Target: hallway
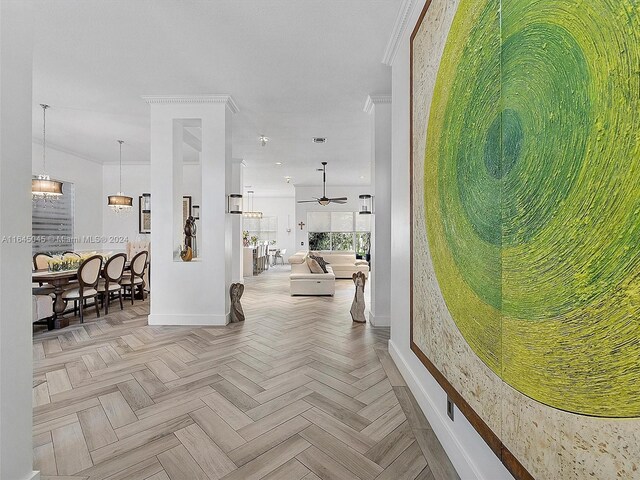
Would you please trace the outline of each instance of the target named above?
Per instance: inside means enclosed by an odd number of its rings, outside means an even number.
[[[225,327],[147,327],[148,302],[126,303],[124,312],[115,305],[107,317],[91,318],[52,333],[34,327],[34,468],[42,471],[43,479],[135,480],[254,479],[454,479],[458,476],[385,349],[390,332],[352,323],[349,312],[354,286],[348,279],[336,282],[336,297],[289,297],[288,267],[276,267],[260,276],[247,279],[243,305],[247,321]]]

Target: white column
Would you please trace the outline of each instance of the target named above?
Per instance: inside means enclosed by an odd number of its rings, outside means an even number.
[[[242,234],[243,228],[242,215],[231,215],[232,227],[232,234],[231,238],[232,244],[232,282],[237,283],[243,283],[243,245]],[[243,159],[232,159],[231,182],[227,194],[235,193],[236,194],[243,194],[243,184],[244,163]]]
[[[370,95],[367,99],[364,110],[371,116],[372,146],[372,184],[374,188],[371,251],[372,267],[370,277],[371,300],[369,320],[372,325],[378,327],[386,327],[390,325],[391,276],[391,173],[391,95]]]
[[[0,478],[22,480],[38,478],[39,474],[32,469],[32,320],[31,283],[29,269],[31,262],[31,244],[18,241],[31,235],[31,169],[32,55],[33,43],[32,12],[29,2],[11,2],[1,1],[0,6],[0,196],[2,200],[0,204],[0,291]]]
[[[237,107],[229,95],[205,95],[201,96],[149,96],[143,97],[151,106],[151,170],[152,224],[151,240],[153,256],[151,269],[153,290],[150,309],[149,325],[224,325],[228,323],[229,303],[229,289],[232,268],[231,217],[226,213],[227,203],[226,194],[231,173],[231,114],[237,112]],[[190,262],[183,262],[178,255],[178,245],[183,242],[182,195],[186,193],[182,188],[182,150],[185,125],[200,125],[202,134],[201,168],[202,188],[199,228],[201,235],[198,258]]]

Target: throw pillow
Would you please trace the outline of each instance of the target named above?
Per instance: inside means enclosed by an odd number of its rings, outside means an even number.
[[[319,264],[322,269],[324,273],[328,273],[326,266],[329,263],[325,261],[323,257],[316,255],[310,255],[309,257],[313,259]]]
[[[320,266],[317,261],[309,257],[306,261],[308,267],[311,273],[318,274],[320,274],[325,273]]]

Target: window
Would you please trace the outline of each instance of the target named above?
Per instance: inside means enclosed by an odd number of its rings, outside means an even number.
[[[74,221],[75,187],[73,183],[63,182],[63,195],[59,197],[52,203],[39,201],[33,205],[32,216],[32,233],[34,240],[32,247],[33,254],[38,253],[59,253],[74,249]]]
[[[309,232],[309,250],[331,250],[331,242],[330,233],[326,232]]]
[[[309,212],[306,217],[309,230],[309,250],[355,251],[357,255],[364,256],[368,254],[370,249],[370,215],[360,215],[356,212]]]
[[[249,232],[249,238],[256,236],[259,242],[275,242],[277,239],[277,228],[278,224],[276,216],[267,216],[260,218],[243,218],[243,230]]]

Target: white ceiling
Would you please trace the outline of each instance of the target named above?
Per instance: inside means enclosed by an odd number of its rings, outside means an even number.
[[[34,86],[33,129],[36,141],[42,137],[42,114],[38,103],[48,103],[53,107],[47,111],[47,140],[50,145],[102,163],[118,162],[118,139],[124,139],[123,163],[144,163],[149,161],[149,108],[140,95],[169,94],[231,94],[241,110],[233,118],[233,156],[245,160],[245,185],[252,185],[257,195],[292,194],[292,184],[321,184],[321,175],[314,170],[327,160],[329,184],[367,184],[370,180],[370,122],[362,107],[369,93],[390,93],[390,68],[380,63],[402,0],[37,0],[34,58]],[[319,146],[311,141],[313,136],[327,136],[327,143]],[[260,146],[259,134],[271,137],[266,147]],[[291,185],[285,183],[286,174],[293,178]]]

